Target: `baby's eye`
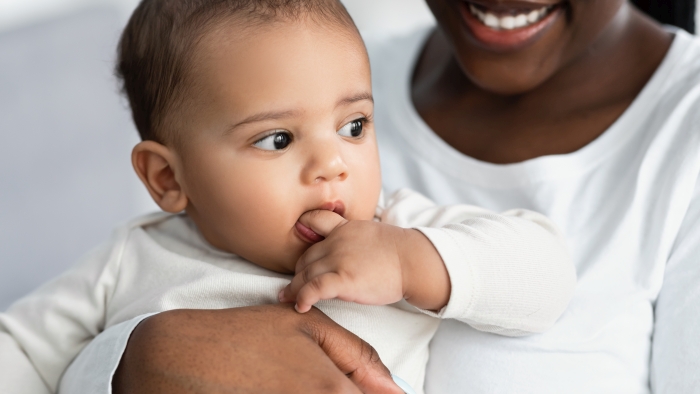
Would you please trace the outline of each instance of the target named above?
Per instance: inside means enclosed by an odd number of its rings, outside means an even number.
[[[254,146],[260,149],[271,151],[278,150],[283,150],[291,143],[292,139],[291,135],[287,132],[280,131],[269,135],[255,142]]]
[[[364,124],[365,120],[364,118],[360,119],[357,119],[348,123],[341,128],[338,132],[339,135],[346,137],[356,138],[362,136],[364,128]]]

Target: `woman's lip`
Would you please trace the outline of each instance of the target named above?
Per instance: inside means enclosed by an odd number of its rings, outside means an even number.
[[[520,1],[516,0],[512,1],[477,0],[476,0],[460,0],[464,3],[471,3],[496,12],[501,11],[506,12],[512,10],[521,10],[525,11],[537,9],[544,7],[549,7],[561,4],[563,0],[540,0]]]
[[[323,241],[325,238],[315,233],[313,230],[297,221],[295,225],[295,232],[297,236],[301,238],[301,240],[307,243],[314,244]]]
[[[489,27],[482,23],[477,17],[473,15],[469,9],[469,3],[462,1],[459,5],[461,14],[474,38],[486,48],[498,51],[510,51],[520,49],[532,43],[548,28],[553,25],[556,20],[563,13],[563,7],[559,6],[539,21],[531,25],[510,30],[497,30]]]

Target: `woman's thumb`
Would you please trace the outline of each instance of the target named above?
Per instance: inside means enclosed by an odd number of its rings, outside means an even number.
[[[376,350],[365,341],[340,327],[332,332],[323,333],[318,331],[323,330],[322,326],[316,326],[312,335],[324,351],[340,370],[353,381],[364,394],[404,394],[403,390],[393,381],[390,371],[382,362]]]

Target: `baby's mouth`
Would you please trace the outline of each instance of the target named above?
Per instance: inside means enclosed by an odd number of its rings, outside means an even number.
[[[299,219],[295,224],[295,229],[298,236],[304,241],[308,243],[314,244],[322,241],[326,238],[318,234],[306,225],[302,224]],[[345,204],[339,200],[334,202],[329,202],[321,204],[322,205],[317,208],[306,212],[318,210],[326,210],[334,212],[343,217],[345,213]]]
[[[336,213],[344,218],[345,218],[344,213],[345,215],[345,207],[344,203],[340,200],[336,200],[338,201],[324,203],[316,210],[328,210],[333,212]]]
[[[299,221],[297,221],[295,225],[295,229],[299,237],[304,241],[308,243],[313,244],[323,241],[325,238],[322,236],[317,234],[310,228],[306,226]]]

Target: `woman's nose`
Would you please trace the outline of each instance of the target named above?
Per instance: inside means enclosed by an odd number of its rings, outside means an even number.
[[[340,149],[335,143],[332,142],[328,143],[317,143],[310,154],[308,160],[303,176],[304,182],[308,184],[318,183],[322,181],[345,180],[348,175],[348,167],[342,156]]]

